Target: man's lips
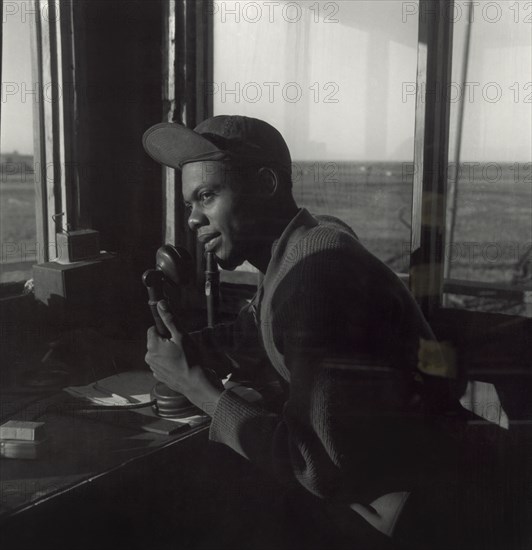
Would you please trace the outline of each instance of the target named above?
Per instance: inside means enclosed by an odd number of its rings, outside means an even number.
[[[209,232],[211,233],[207,233],[199,234],[197,238],[203,244],[205,244],[211,240],[219,236],[221,234],[218,232]]]
[[[218,244],[221,238],[221,234],[217,232],[214,233],[208,233],[202,234],[198,236],[198,240],[204,245],[206,252],[212,252]]]

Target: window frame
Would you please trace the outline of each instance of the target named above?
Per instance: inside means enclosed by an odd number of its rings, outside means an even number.
[[[162,120],[166,122],[174,122],[193,128],[204,120],[213,116],[214,112],[212,94],[205,94],[205,83],[213,81],[214,37],[214,0],[204,0],[197,2],[190,0],[169,0],[165,3],[163,18],[163,115]],[[163,219],[163,234],[166,243],[184,245],[193,255],[196,265],[196,286],[199,293],[203,293],[205,263],[203,256],[203,249],[188,226],[185,208],[180,196],[175,192],[180,190],[180,173],[172,168],[163,167]],[[243,294],[249,294],[257,285],[260,280],[260,274],[250,270],[225,271],[220,270],[220,280],[222,284],[233,286],[235,291],[242,288]],[[195,307],[204,307],[199,303],[195,303]]]
[[[494,284],[445,278],[444,263],[446,228],[447,177],[449,153],[450,101],[441,101],[440,95],[426,92],[439,86],[443,89],[451,82],[454,0],[419,0],[418,64],[414,148],[414,175],[412,205],[412,228],[410,248],[410,267],[408,277],[399,274],[408,285],[428,320],[436,319],[445,309],[442,298],[447,291],[459,290],[468,295],[519,297],[532,310],[531,292],[523,288],[510,288],[502,284]],[[164,120],[178,122],[192,128],[202,120],[213,115],[212,96],[202,93],[201,82],[213,81],[213,17],[214,11],[213,0],[206,0],[197,5],[191,0],[169,0],[166,18],[164,74],[166,83]],[[181,242],[196,253],[198,282],[203,280],[203,266],[201,252],[186,224],[185,213],[176,191],[179,175],[173,169],[165,169],[164,184],[166,198],[165,213],[165,237],[168,242]],[[223,283],[257,286],[257,273],[244,271],[222,272],[221,277]],[[527,319],[527,317],[504,314],[506,318]],[[473,312],[483,315],[495,315],[489,312]],[[203,103],[197,104],[198,97],[203,99]]]
[[[443,310],[442,298],[445,291],[461,288],[471,294],[480,292],[521,297],[530,304],[530,290],[444,278],[445,213],[450,110],[448,104],[437,100],[436,94],[425,94],[431,85],[443,85],[451,79],[453,19],[453,3],[445,0],[420,0],[417,97],[416,104],[414,170],[409,286],[427,318],[431,320],[438,317]],[[36,81],[69,88],[70,92],[45,103],[42,93],[35,107],[35,164],[40,170],[36,185],[37,243],[55,243],[55,233],[68,224],[73,229],[88,223],[86,192],[78,173],[79,143],[76,59],[74,45],[73,0],[32,0],[35,16],[32,32],[32,49]],[[212,97],[202,89],[205,82],[213,81],[213,0],[196,3],[192,0],[169,0],[164,3],[163,92],[163,120],[181,123],[191,128],[213,114]],[[179,173],[166,167],[163,171],[163,235],[165,242],[184,244],[196,258],[198,289],[202,288],[203,274],[202,252],[187,225],[184,208],[175,191],[179,188]],[[222,282],[256,287],[258,278],[256,272],[222,272]],[[50,246],[40,246],[39,262],[48,261]],[[60,10],[59,17],[43,17],[46,8],[51,15]],[[53,167],[53,179],[49,178],[46,171],[51,163]],[[505,318],[522,320],[527,318],[504,314]],[[52,219],[51,213],[58,214],[63,211],[65,215]],[[477,312],[482,315],[495,315],[488,312]],[[426,15],[429,2],[431,17]]]
[[[451,80],[453,32],[452,13],[454,2],[445,0],[420,0],[419,10],[418,66],[414,145],[414,172],[412,210],[412,225],[410,259],[410,289],[425,315],[430,319],[442,304],[444,272],[443,267],[444,255],[446,190],[450,120],[450,103],[443,100],[443,94],[430,93],[431,90],[446,89]],[[426,10],[430,3],[431,9]]]
[[[532,326],[532,319],[524,316],[444,307],[443,297],[446,292],[459,291],[467,295],[499,296],[503,298],[517,297],[526,305],[527,313],[532,313],[532,289],[474,281],[466,281],[445,277],[446,203],[448,199],[447,178],[449,150],[450,110],[450,98],[445,98],[445,94],[430,93],[430,90],[446,89],[451,82],[452,69],[454,0],[420,0],[419,13],[418,77],[417,84],[415,144],[414,161],[414,181],[412,215],[412,238],[410,256],[410,289],[428,320],[433,321],[455,315],[453,311],[470,313],[472,317],[489,316],[497,326],[501,314],[502,324],[522,322],[528,326]]]
[[[76,69],[74,43],[73,0],[30,0],[31,9],[27,13],[30,18],[31,59],[34,84],[39,86],[38,100],[34,104],[33,115],[36,233],[35,246],[35,259],[18,262],[18,266],[30,266],[52,260],[57,253],[56,234],[64,229],[77,229],[87,222],[88,214],[79,178],[78,147],[78,111]],[[12,283],[1,283],[0,297],[10,297],[21,294],[23,281]],[[45,98],[45,86],[51,92]],[[3,11],[3,1],[0,1],[0,7]]]
[[[37,178],[36,187],[37,241],[40,245],[37,263],[50,261],[50,246],[56,246],[56,234],[66,229],[78,229],[84,216],[81,208],[84,203],[81,197],[78,164],[78,114],[76,70],[74,45],[73,0],[33,0],[34,16],[32,28],[32,46],[33,74],[42,87],[49,83],[52,96],[47,102],[42,91],[34,107],[34,165]],[[48,174],[51,166],[53,177]]]
[[[213,20],[209,16],[212,0],[197,2],[193,0],[167,0],[163,10],[163,107],[162,120],[166,122],[174,122],[193,128],[202,121],[212,116],[213,110],[212,98],[204,93],[204,83],[212,80],[213,68]],[[196,264],[196,287],[201,293],[204,277],[204,262],[202,248],[189,228],[184,204],[178,193],[180,186],[180,172],[163,166],[163,236],[166,243],[183,245],[191,252]]]

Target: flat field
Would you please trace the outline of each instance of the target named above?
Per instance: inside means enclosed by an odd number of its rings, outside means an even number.
[[[481,165],[460,179],[457,186],[457,206],[454,218],[454,238],[452,244],[446,246],[445,256],[450,265],[450,277],[457,279],[514,284],[532,272],[532,184],[530,178],[530,164],[521,166],[517,172],[515,165],[505,164],[496,169],[492,166]],[[294,164],[294,192],[297,202],[314,213],[335,215],[352,227],[366,247],[395,271],[407,273],[409,265],[410,235],[412,192],[412,168],[405,163],[296,162]],[[11,175],[0,178],[0,227],[2,246],[2,261],[15,262],[18,254],[29,260],[36,241],[35,206],[35,192],[31,175]],[[19,279],[32,275],[5,270],[2,281]]]

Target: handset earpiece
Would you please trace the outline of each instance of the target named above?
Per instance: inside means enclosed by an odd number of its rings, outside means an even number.
[[[167,281],[176,286],[186,285],[193,279],[194,271],[194,263],[191,255],[184,247],[176,247],[172,245],[166,244],[158,249],[156,255],[156,269],[163,273]]]

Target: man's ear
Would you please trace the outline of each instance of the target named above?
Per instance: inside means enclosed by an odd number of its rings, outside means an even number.
[[[266,198],[270,198],[274,196],[277,192],[279,185],[279,179],[278,175],[274,169],[263,167],[258,170],[257,176],[258,189],[259,195]]]

